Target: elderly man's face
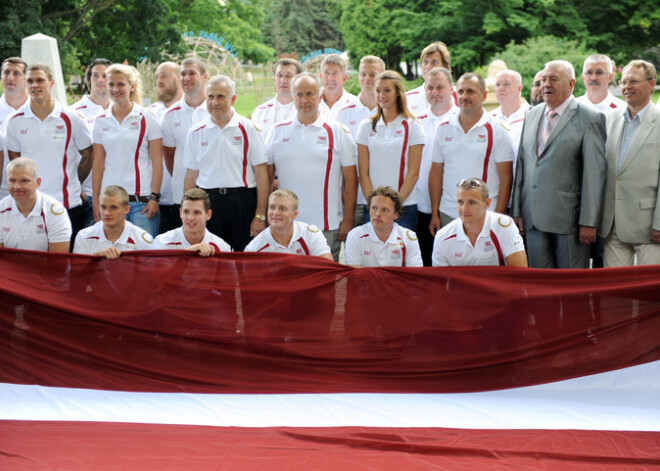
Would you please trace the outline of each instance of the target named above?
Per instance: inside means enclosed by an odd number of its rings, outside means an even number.
[[[608,73],[608,68],[606,63],[602,62],[585,64],[582,75],[582,79],[588,92],[598,92],[607,90],[608,86],[614,75],[613,73]]]
[[[626,67],[622,73],[621,86],[622,95],[629,107],[638,110],[644,107],[650,100],[656,83],[655,79],[648,80],[642,67]]]
[[[515,75],[508,73],[500,73],[496,79],[496,98],[500,105],[504,105],[515,102],[520,99],[520,94],[522,89],[522,85],[517,83],[517,79]]]
[[[542,76],[542,88],[544,100],[550,109],[554,109],[561,105],[572,94],[575,84],[575,80],[570,78],[566,70],[559,66],[555,65],[544,69]]]
[[[315,116],[318,111],[321,97],[319,88],[315,80],[311,77],[303,76],[296,81],[293,87],[294,104],[299,116]]]
[[[207,110],[216,123],[219,122],[227,122],[231,118],[232,108],[236,99],[236,95],[231,95],[229,88],[225,82],[217,82],[208,86],[207,85],[206,96]]]

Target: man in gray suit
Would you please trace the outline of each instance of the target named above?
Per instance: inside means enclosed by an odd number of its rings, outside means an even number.
[[[606,146],[607,174],[600,235],[605,238],[605,267],[634,265],[634,255],[637,255],[639,265],[660,264],[660,193],[658,189],[658,179],[660,175],[660,110],[653,106],[651,98],[656,82],[656,71],[654,66],[646,61],[636,60],[629,63],[623,70],[621,84],[622,93],[627,106],[625,110],[614,112],[607,116],[608,141]]]
[[[606,138],[605,117],[579,104],[572,95],[575,83],[574,67],[568,61],[551,61],[546,64],[542,76],[542,88],[545,104],[540,104],[530,110],[526,117],[520,142],[512,204],[512,215],[521,231],[526,231],[530,267],[543,268],[589,268],[590,243],[595,242],[601,213],[606,164],[604,152]]]

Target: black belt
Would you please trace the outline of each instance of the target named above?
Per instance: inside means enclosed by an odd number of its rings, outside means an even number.
[[[129,195],[128,200],[129,198],[129,202],[136,203],[134,202],[147,203],[149,202],[149,198],[145,196]]]
[[[221,188],[203,189],[208,195],[214,194],[218,194],[222,195],[233,194],[241,193],[253,190],[253,188],[237,187],[232,188]]]

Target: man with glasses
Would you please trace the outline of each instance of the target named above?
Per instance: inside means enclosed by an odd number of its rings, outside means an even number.
[[[577,98],[578,102],[585,105],[594,110],[603,113],[607,113],[617,109],[625,109],[626,103],[622,100],[616,97],[610,92],[608,87],[614,76],[613,64],[608,56],[600,54],[592,54],[585,61],[583,67],[582,79],[586,88],[586,94]]]
[[[651,98],[656,82],[656,71],[654,66],[646,61],[634,60],[624,68],[620,87],[627,105],[626,109],[612,113],[607,118],[608,141],[606,146],[607,174],[600,235],[605,238],[604,262],[606,267],[633,265],[635,254],[639,265],[660,264],[660,196],[658,181],[660,170],[660,110],[653,106]]]
[[[478,178],[469,178],[460,181],[457,186],[457,209],[460,216],[444,227],[436,234],[432,258],[433,266],[456,266],[475,265],[512,266],[527,267],[527,259],[522,238],[513,221],[509,216],[489,211],[491,201],[486,183]]]

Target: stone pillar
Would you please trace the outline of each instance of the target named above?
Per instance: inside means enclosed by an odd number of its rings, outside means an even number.
[[[58,48],[56,39],[40,33],[22,39],[21,57],[30,65],[36,63],[43,63],[47,65],[52,69],[55,85],[52,91],[53,97],[63,105],[67,107],[67,102],[64,82]]]

